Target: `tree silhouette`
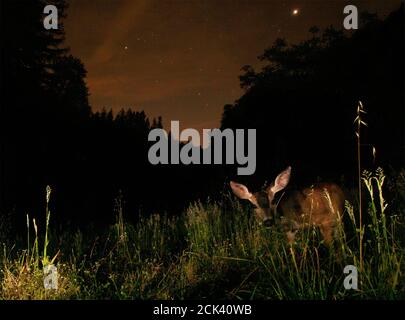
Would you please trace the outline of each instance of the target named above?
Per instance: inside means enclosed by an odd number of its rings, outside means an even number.
[[[361,28],[351,34],[329,27],[322,32],[316,27],[310,28],[311,38],[294,45],[289,45],[285,39],[279,39],[258,58],[266,65],[257,73],[252,66],[244,66],[240,78],[241,87],[245,89],[245,93],[232,105],[224,106],[221,124],[222,128],[258,128],[258,175],[267,176],[275,173],[290,163],[305,176],[319,176],[337,178],[342,174],[350,176],[354,167],[354,136],[352,124],[358,100],[362,100],[367,109],[370,128],[366,139],[370,145],[363,147],[371,165],[372,149],[370,144],[374,145],[379,153],[376,164],[397,167],[404,164],[404,58],[404,10],[402,6],[383,21],[377,19],[375,15],[364,13],[361,19]]]
[[[22,212],[35,211],[41,207],[42,192],[47,184],[56,184],[58,188],[61,182],[71,173],[72,168],[83,159],[84,140],[82,139],[90,113],[90,107],[88,103],[88,90],[85,83],[86,70],[80,60],[68,54],[69,50],[64,46],[65,34],[63,22],[67,6],[66,1],[62,0],[52,1],[58,7],[59,21],[58,30],[46,30],[43,26],[43,10],[49,1],[15,1],[7,0],[1,2],[1,27],[2,31],[1,46],[1,98],[1,126],[2,130],[1,145],[2,152],[1,159],[1,212],[15,211]]]
[[[220,199],[227,179],[234,177],[236,170],[233,166],[181,165],[152,166],[147,159],[149,146],[148,135],[153,128],[163,128],[162,117],[149,119],[144,111],[122,110],[115,115],[109,107],[94,113],[89,106],[85,67],[79,59],[71,55],[64,44],[65,33],[63,23],[67,8],[65,0],[54,1],[59,10],[60,25],[58,30],[45,31],[42,24],[44,5],[49,4],[42,0],[21,1],[1,0],[1,28],[3,32],[1,39],[1,118],[0,215],[5,216],[15,212],[17,222],[24,228],[25,215],[42,216],[45,185],[52,185],[53,194],[51,206],[57,220],[84,224],[114,222],[113,201],[120,189],[125,200],[126,219],[136,220],[140,214],[163,212],[177,214],[195,199]],[[261,184],[289,164],[304,179],[316,176],[337,177],[342,173],[350,176],[355,158],[353,154],[355,137],[352,124],[358,100],[362,100],[369,113],[367,121],[371,129],[362,137],[377,147],[377,164],[399,166],[404,164],[404,27],[404,11],[402,7],[382,22],[372,15],[363,15],[361,29],[350,35],[329,27],[322,32],[315,27],[311,28],[309,39],[293,46],[284,39],[279,39],[258,58],[266,65],[259,72],[250,66],[243,67],[240,83],[245,92],[236,102],[225,106],[221,121],[221,128],[258,128],[257,169],[256,175],[238,178]],[[370,146],[364,146],[364,151],[371,150]]]

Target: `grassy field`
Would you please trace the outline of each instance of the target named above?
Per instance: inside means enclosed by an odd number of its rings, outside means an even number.
[[[330,250],[322,242],[317,229],[308,229],[297,236],[297,242],[291,246],[287,244],[282,233],[277,227],[265,228],[257,222],[249,209],[231,195],[224,195],[221,202],[194,203],[179,216],[170,218],[163,215],[155,215],[143,218],[134,226],[125,222],[121,199],[116,200],[116,224],[100,234],[91,231],[57,232],[52,228],[52,217],[48,209],[44,213],[48,226],[39,226],[27,216],[27,232],[25,240],[16,241],[4,240],[0,256],[0,299],[182,299],[201,298],[236,299],[405,299],[404,254],[405,229],[404,224],[405,211],[405,170],[387,178],[380,168],[375,173],[364,172],[362,176],[363,194],[363,216],[364,228],[360,228],[358,220],[358,205],[347,202],[339,239]],[[345,290],[343,284],[345,276],[343,270],[346,265],[359,266],[360,254],[360,229],[364,232],[362,242],[363,270],[359,270],[358,290]],[[57,290],[44,288],[43,267],[55,263],[59,274]],[[388,193],[390,201],[386,203],[384,193]],[[51,196],[51,190],[47,189],[47,201]]]

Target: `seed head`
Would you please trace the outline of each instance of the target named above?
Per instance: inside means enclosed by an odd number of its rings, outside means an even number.
[[[48,204],[50,200],[51,188],[49,185],[47,185],[46,190],[46,200],[47,204]]]

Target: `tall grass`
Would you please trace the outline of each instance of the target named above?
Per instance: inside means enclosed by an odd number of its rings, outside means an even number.
[[[354,121],[356,125],[357,147],[357,152],[358,186],[358,195],[359,209],[358,207],[359,215],[359,252],[360,272],[364,271],[363,270],[363,237],[364,231],[363,226],[362,201],[362,182],[361,175],[362,171],[361,166],[361,129],[362,125],[367,127],[367,125],[362,118],[362,114],[366,113],[364,109],[363,105],[361,101],[359,101],[357,109],[357,115]]]
[[[325,246],[316,228],[307,228],[297,235],[295,245],[287,244],[284,233],[277,227],[265,228],[257,223],[250,210],[229,194],[224,194],[220,202],[192,203],[187,210],[174,217],[156,214],[146,217],[141,216],[136,224],[125,223],[122,194],[118,196],[115,205],[116,223],[105,233],[75,231],[56,234],[51,232],[49,203],[51,194],[50,186],[46,188],[45,229],[42,253],[39,249],[42,236],[35,219],[31,220],[35,235],[30,234],[30,220],[27,214],[27,248],[12,243],[7,237],[7,227],[1,220],[0,229],[0,238],[2,249],[0,253],[0,299],[186,299],[191,298],[274,299],[405,299],[404,259],[405,255],[405,175],[403,170],[390,176],[388,188],[384,187],[387,179],[381,167],[372,173],[361,169],[361,126],[366,125],[361,115],[365,112],[360,101],[355,121],[357,127],[358,192],[353,196],[358,198],[357,204],[345,203],[345,212],[339,225],[337,238],[331,248]],[[346,290],[343,285],[345,275],[343,271],[346,265],[353,265],[359,268],[360,279],[357,290]],[[57,291],[44,288],[43,269],[56,263],[60,277]],[[59,250],[52,259],[48,255],[50,242]],[[388,189],[391,194],[392,202],[388,204],[383,193]],[[366,194],[361,193],[364,184]]]
[[[51,212],[50,214],[49,205],[51,192],[51,188],[47,185],[46,191],[45,226],[45,234],[41,253],[40,248],[40,238],[39,229],[35,219],[31,220],[34,230],[34,240],[31,248],[30,227],[30,223],[29,214],[26,215],[27,231],[27,247],[21,249],[14,246],[10,247],[3,243],[3,252],[0,265],[0,274],[1,280],[0,297],[4,299],[56,299],[66,297],[67,293],[75,292],[78,289],[66,278],[70,276],[66,269],[66,265],[61,262],[59,270],[62,276],[58,278],[60,284],[56,290],[45,289],[44,282],[44,271],[46,267],[54,264],[58,254],[58,252],[51,260],[48,255],[49,237],[49,227]]]
[[[378,169],[374,172],[363,171],[362,179],[366,192],[365,196],[363,264],[358,290],[346,290],[343,285],[345,275],[342,271],[346,265],[360,266],[358,207],[346,202],[346,208],[338,238],[331,250],[324,245],[317,229],[309,228],[298,234],[296,243],[292,246],[287,244],[284,233],[275,226],[269,229],[259,226],[249,209],[226,193],[221,202],[194,203],[184,212],[176,217],[157,215],[142,218],[134,225],[125,222],[121,197],[117,201],[116,210],[117,222],[105,233],[96,235],[82,232],[56,234],[45,231],[45,240],[41,255],[39,249],[38,225],[33,221],[35,233],[34,241],[28,240],[28,249],[3,246],[0,281],[1,281],[0,298],[7,299],[100,299],[106,298],[125,299],[179,299],[196,298],[269,299],[405,299],[404,262],[404,220],[403,203],[396,206],[387,203],[384,197],[384,189],[387,179],[382,170]],[[50,248],[44,249],[50,243],[60,243],[57,265],[61,278],[58,291],[44,290],[42,269],[45,262],[57,263],[46,257]],[[390,179],[403,183],[403,176],[399,175]],[[49,213],[46,209],[47,220],[44,228],[49,227]]]

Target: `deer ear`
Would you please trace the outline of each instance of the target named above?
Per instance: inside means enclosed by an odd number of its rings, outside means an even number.
[[[242,184],[236,183],[232,181],[231,180],[230,185],[234,194],[241,199],[243,199],[250,200],[252,196],[247,187]]]
[[[277,176],[274,182],[270,188],[270,191],[274,194],[279,191],[285,188],[289,182],[291,173],[291,167],[289,166]]]

